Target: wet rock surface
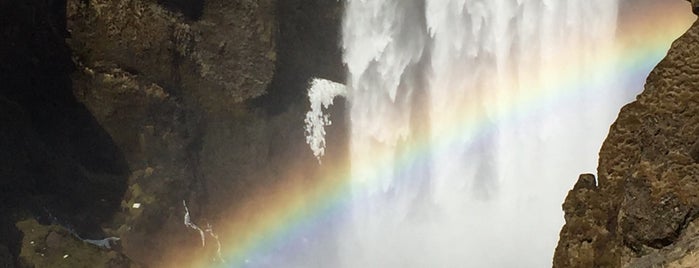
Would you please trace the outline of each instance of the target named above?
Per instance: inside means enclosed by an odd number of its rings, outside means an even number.
[[[591,183],[593,175],[583,175],[568,195],[563,206],[566,222],[560,234],[560,239],[554,258],[554,267],[696,267],[698,259],[695,255],[697,233],[696,220],[699,215],[699,163],[696,156],[696,146],[699,135],[699,37],[699,24],[695,23],[684,35],[674,42],[666,58],[661,61],[648,77],[644,91],[635,101],[623,107],[600,151],[597,185]]]
[[[300,177],[310,177],[320,169],[304,141],[303,120],[306,107],[305,91],[310,78],[318,76],[343,81],[338,43],[341,3],[336,1],[268,0],[263,1],[133,0],[106,1],[98,0],[31,0],[27,1],[0,2],[0,38],[10,41],[0,43],[0,124],[0,158],[0,266],[55,267],[54,263],[65,263],[69,267],[163,267],[194,255],[211,255],[216,249],[209,244],[202,249],[198,233],[184,226],[182,200],[186,200],[193,220],[205,228],[209,223],[215,228],[230,215],[234,215],[239,202],[266,185],[284,180],[290,171]],[[72,233],[87,239],[120,238],[118,247],[108,251],[80,241]],[[342,145],[340,131],[330,131],[329,138]],[[38,252],[32,242],[42,244]]]

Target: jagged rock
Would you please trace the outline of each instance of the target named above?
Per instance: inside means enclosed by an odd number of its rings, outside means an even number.
[[[249,1],[238,1],[216,0],[198,1],[196,14],[189,14],[192,9],[184,9],[185,16],[177,10],[168,10],[154,1],[144,0],[68,0],[68,27],[71,33],[69,43],[79,60],[90,66],[100,62],[108,62],[127,70],[134,71],[148,80],[159,84],[169,92],[175,92],[209,109],[224,109],[233,104],[264,93],[273,75],[276,58],[275,42],[277,27],[274,15],[274,4],[273,0]]]
[[[694,252],[697,236],[696,219],[699,214],[699,164],[697,160],[697,140],[699,136],[699,34],[699,23],[695,23],[684,35],[674,42],[668,54],[649,75],[644,91],[635,101],[623,107],[601,149],[598,171],[598,187],[592,188],[589,182],[579,182],[569,193],[563,206],[566,222],[560,234],[560,240],[554,256],[554,267],[662,267],[694,267],[699,259]],[[590,185],[583,188],[577,185]]]
[[[596,179],[595,178],[593,174],[581,174],[573,189],[574,191],[584,189],[595,191],[597,187]]]

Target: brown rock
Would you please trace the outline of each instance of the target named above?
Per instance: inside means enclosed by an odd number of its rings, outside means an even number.
[[[61,247],[63,236],[55,232],[51,231],[46,238],[46,240],[45,242],[48,247],[53,249],[57,249]]]
[[[88,66],[94,66],[101,62],[107,62],[138,73],[146,79],[209,109],[227,109],[231,104],[241,102],[246,99],[262,95],[272,78],[276,59],[275,47],[277,26],[274,14],[273,0],[243,1],[210,0],[195,14],[165,8],[154,1],[138,0],[68,0],[68,27],[72,35],[69,44],[78,58]]]
[[[699,23],[695,23],[684,35],[674,42],[668,54],[649,75],[644,91],[635,101],[623,107],[600,151],[597,187],[593,187],[591,175],[583,175],[569,193],[563,206],[566,222],[561,231],[559,243],[554,256],[554,267],[659,267],[666,265],[673,267],[694,267],[697,263],[695,249],[699,236],[694,225],[699,212],[699,171],[697,142],[699,130],[699,36]]]

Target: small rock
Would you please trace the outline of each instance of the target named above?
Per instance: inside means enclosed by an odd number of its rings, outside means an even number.
[[[574,186],[573,190],[584,189],[594,190],[597,188],[595,176],[592,174],[581,174],[578,179],[578,180]]]
[[[55,232],[51,232],[47,235],[46,240],[46,245],[50,248],[57,249],[55,248],[60,248],[62,243],[63,237],[59,234]]]
[[[147,167],[145,170],[144,177],[147,178],[151,176],[152,176],[152,175],[154,171],[155,170],[151,167]]]

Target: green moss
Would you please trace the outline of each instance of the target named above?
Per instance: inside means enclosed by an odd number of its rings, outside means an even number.
[[[53,225],[47,226],[39,224],[35,219],[20,221],[16,225],[23,234],[22,245],[20,256],[20,261],[22,266],[39,268],[44,267],[60,268],[61,267],[106,267],[120,258],[119,254],[115,252],[101,249],[77,239],[62,227]]]
[[[271,50],[269,51],[268,51],[266,55],[267,59],[272,60],[270,61],[275,61],[277,60],[277,56],[276,51],[272,50]]]
[[[155,196],[147,193],[143,191],[142,187],[139,184],[135,183],[130,186],[131,196],[131,197],[128,204],[130,208],[134,203],[149,204],[153,203],[157,200]]]

